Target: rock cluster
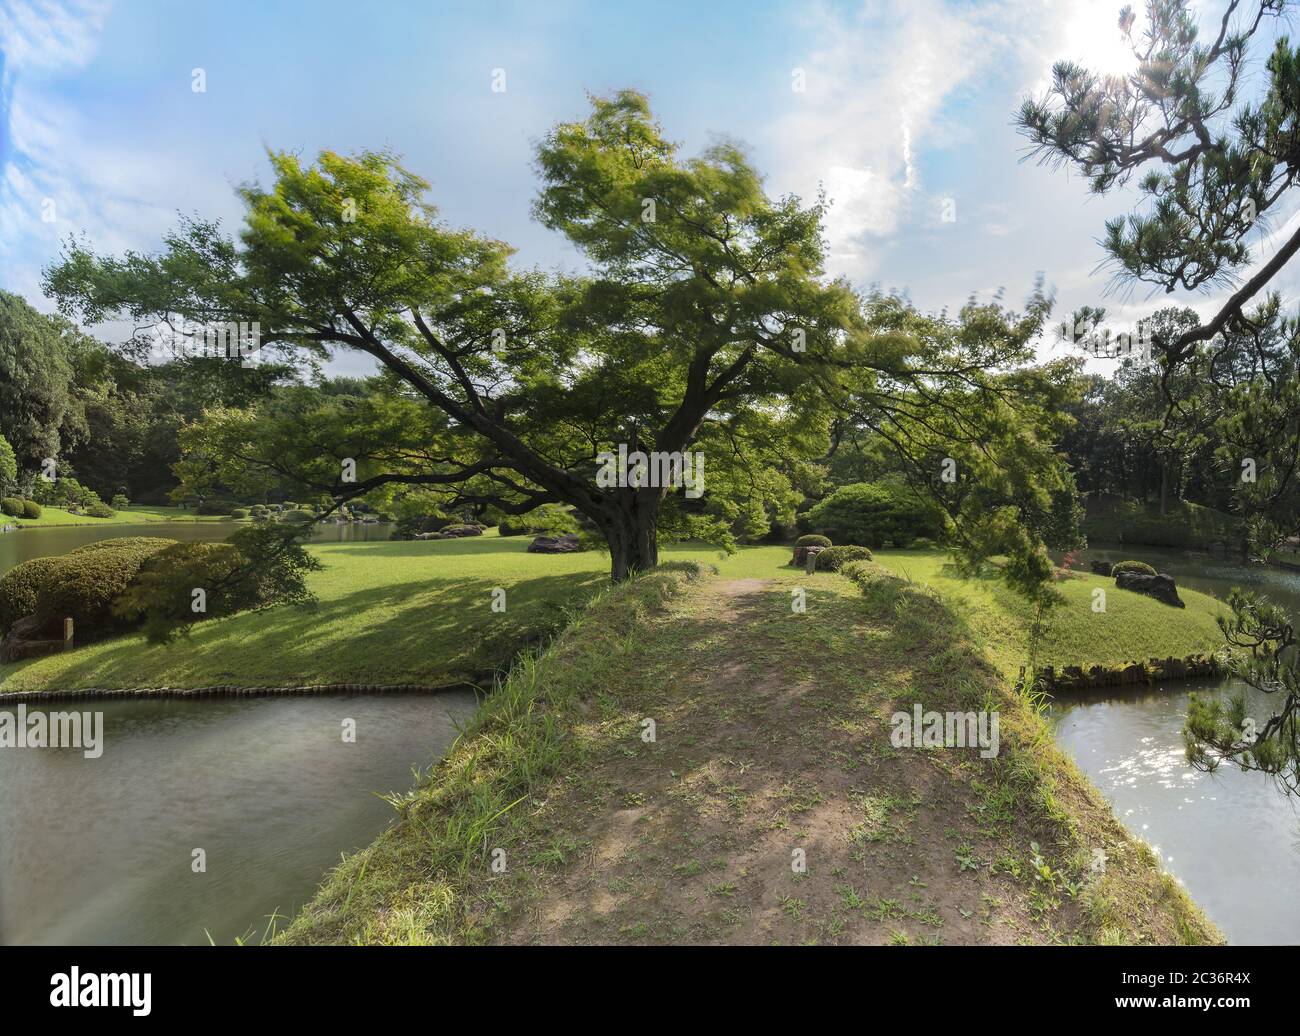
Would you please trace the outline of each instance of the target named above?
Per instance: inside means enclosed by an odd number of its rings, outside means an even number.
[[[541,535],[536,537],[526,550],[531,553],[556,554],[578,552],[582,549],[577,535],[570,533],[555,537]]]
[[[1164,574],[1149,575],[1125,571],[1116,576],[1116,587],[1146,595],[1168,605],[1184,609],[1185,604],[1178,595],[1175,580],[1171,576]]]

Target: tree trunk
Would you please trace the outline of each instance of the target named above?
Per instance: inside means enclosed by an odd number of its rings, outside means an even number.
[[[661,499],[659,490],[634,490],[618,501],[621,505],[613,516],[601,523],[611,554],[611,579],[615,582],[624,581],[636,573],[648,570],[658,564],[657,541],[657,528]]]
[[[1168,495],[1170,476],[1170,467],[1167,460],[1161,460],[1160,511],[1160,515],[1163,519],[1167,514]]]

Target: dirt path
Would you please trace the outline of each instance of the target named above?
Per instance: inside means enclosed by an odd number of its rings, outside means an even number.
[[[839,576],[793,574],[772,580],[704,580],[629,645],[624,686],[610,687],[580,731],[587,765],[559,785],[533,817],[499,900],[510,908],[479,916],[494,939],[507,942],[944,943],[1050,942],[1069,938],[1079,912],[1070,894],[1033,876],[1031,841],[1040,837],[977,749],[898,749],[890,745],[890,716],[913,706],[978,708],[988,677],[954,668],[950,630],[920,607],[865,600],[859,588]],[[793,608],[798,589],[806,589],[806,612]]]

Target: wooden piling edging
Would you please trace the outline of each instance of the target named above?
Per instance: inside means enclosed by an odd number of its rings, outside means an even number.
[[[1079,666],[1064,666],[1058,669],[1052,666],[1042,666],[1035,669],[1033,679],[1034,691],[1056,693],[1141,684],[1147,685],[1157,682],[1224,676],[1227,671],[1221,658],[1212,654],[1198,653],[1182,657],[1152,658],[1144,662],[1134,661],[1112,666],[1095,665],[1085,669]],[[1026,676],[1025,667],[1021,666],[1017,688],[1024,687]]]

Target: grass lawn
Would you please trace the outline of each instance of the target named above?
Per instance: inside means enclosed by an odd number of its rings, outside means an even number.
[[[83,525],[139,524],[174,521],[186,521],[215,522],[232,520],[227,516],[199,516],[193,511],[170,506],[147,507],[133,507],[116,511],[112,518],[96,518],[81,514],[74,514],[64,509],[51,506],[42,506],[42,517],[37,519],[2,517],[0,524],[10,524],[25,528]]]
[[[562,628],[570,614],[605,584],[609,560],[607,554],[528,555],[529,538],[489,535],[452,541],[317,544],[310,548],[326,567],[310,579],[320,603],[313,609],[283,608],[199,624],[189,638],[167,646],[149,645],[137,636],[112,639],[65,654],[0,667],[0,692],[105,687],[275,686],[320,683],[413,684],[436,686],[479,680],[508,663],[519,647]],[[1068,601],[1053,616],[1039,654],[1039,664],[1096,664],[1186,654],[1222,646],[1214,617],[1221,606],[1209,596],[1182,590],[1188,609],[1180,611],[1114,587],[1113,581],[1087,575],[1061,584]],[[886,551],[877,556],[892,572],[938,591],[1003,672],[1012,676],[1026,655],[1030,610],[991,578],[962,582],[939,551]],[[711,547],[681,544],[662,551],[664,561],[694,561],[716,566],[724,579],[760,579],[801,575],[787,567],[791,549],[784,546],[747,547],[728,557]],[[1107,613],[1091,612],[1092,587],[1107,587]],[[493,588],[506,589],[506,612],[492,612]],[[831,578],[820,574],[801,578],[812,587]]]
[[[1172,608],[1143,595],[1116,588],[1113,579],[1090,574],[1080,574],[1056,584],[1066,601],[1051,612],[1038,653],[1038,665],[1102,665],[1220,650],[1225,644],[1215,618],[1228,609],[1221,602],[1206,594],[1179,588],[1186,609]],[[900,577],[934,588],[953,608],[958,618],[1004,674],[1012,677],[1027,657],[1033,616],[1031,606],[1005,589],[993,575],[962,581],[945,555],[935,551],[880,551],[876,556],[880,563]],[[1105,612],[1093,612],[1093,589],[1105,588]]]
[[[310,579],[320,603],[313,609],[281,608],[199,624],[189,638],[166,646],[149,645],[138,635],[107,640],[64,654],[0,667],[0,693],[22,690],[137,687],[270,686],[322,683],[409,684],[435,686],[474,681],[509,663],[515,651],[540,635],[559,632],[573,608],[583,605],[607,580],[609,557],[599,552],[564,555],[527,554],[530,537],[500,538],[492,532],[480,538],[442,541],[317,544],[310,548],[326,567]],[[789,559],[788,547],[757,547],[724,559],[715,548],[685,546],[665,551],[665,559],[693,559],[716,564],[727,575],[773,575]],[[492,612],[493,588],[506,589],[506,612]]]

